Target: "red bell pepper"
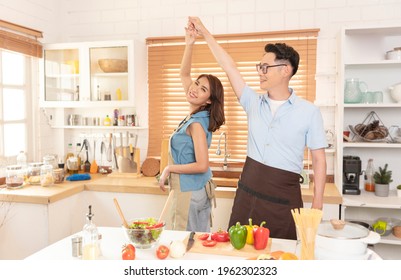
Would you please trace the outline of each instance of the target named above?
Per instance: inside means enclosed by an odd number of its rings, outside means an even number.
[[[262,250],[266,248],[267,246],[270,233],[269,229],[262,226],[267,222],[263,221],[260,225],[259,227],[253,229],[254,243],[254,248],[257,250]]]

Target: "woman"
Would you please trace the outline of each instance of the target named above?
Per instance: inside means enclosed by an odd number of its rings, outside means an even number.
[[[208,149],[212,139],[212,132],[216,131],[225,122],[224,109],[224,89],[219,79],[213,75],[202,74],[193,82],[191,76],[191,68],[192,52],[196,36],[193,30],[186,28],[185,40],[186,44],[181,65],[180,76],[189,106],[189,114],[179,125],[170,138],[169,163],[162,172],[159,183],[161,189],[165,191],[164,181],[169,178],[170,189],[174,191],[171,221],[170,229],[203,232],[210,231],[211,204],[205,187],[209,184],[212,174],[209,167]]]

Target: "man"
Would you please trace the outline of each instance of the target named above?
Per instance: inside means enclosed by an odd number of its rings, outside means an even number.
[[[303,169],[303,161],[305,145],[311,150],[314,178],[314,193],[312,208],[323,209],[323,196],[326,178],[326,165],[325,150],[327,143],[321,114],[318,108],[311,103],[298,97],[289,86],[290,79],[297,72],[299,61],[299,54],[291,47],[281,43],[265,45],[265,53],[256,68],[260,78],[260,88],[266,92],[262,95],[257,93],[246,84],[235,63],[229,55],[218,43],[197,17],[189,17],[189,28],[199,35],[203,36],[216,60],[226,73],[233,89],[241,105],[247,113],[248,121],[248,144],[246,161],[239,181],[230,219],[229,227],[238,221],[242,224],[247,224],[250,217],[256,225],[265,220],[273,238],[297,239],[295,225],[290,209],[303,207],[300,185],[300,175]]]

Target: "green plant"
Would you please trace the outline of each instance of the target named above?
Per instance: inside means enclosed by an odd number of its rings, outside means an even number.
[[[398,185],[396,188],[400,190],[401,190],[401,185]]]
[[[374,180],[376,184],[388,184],[392,182],[392,171],[387,170],[388,166],[387,162],[384,167],[385,168],[379,167],[379,171],[376,171],[374,174]]]

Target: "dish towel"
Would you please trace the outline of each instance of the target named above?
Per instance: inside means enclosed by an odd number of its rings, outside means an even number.
[[[87,173],[83,173],[85,174],[74,174],[67,177],[66,180],[70,181],[74,181],[89,180],[91,179],[91,176]]]

